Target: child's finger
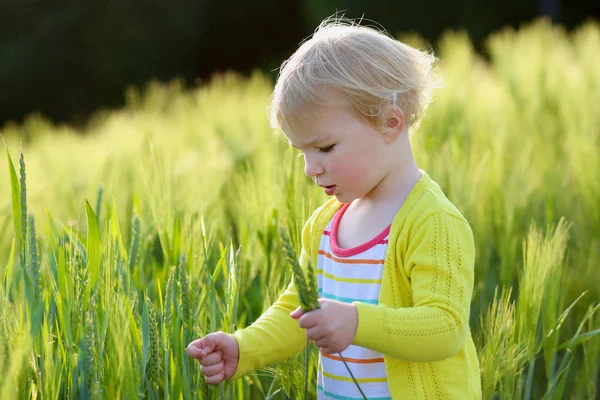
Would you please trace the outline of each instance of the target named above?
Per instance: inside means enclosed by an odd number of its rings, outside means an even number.
[[[188,346],[185,351],[190,357],[201,360],[206,356],[206,351],[203,349],[193,346]]]
[[[209,334],[204,337],[200,339],[195,340],[187,346],[186,351],[191,357],[196,358],[201,358],[209,354],[214,350],[217,345],[215,338],[215,334]]]
[[[223,361],[213,365],[207,366],[201,366],[201,372],[207,377],[211,377],[220,373],[225,370],[224,369],[224,365]]]
[[[290,317],[292,317],[294,319],[299,319],[303,314],[302,308],[299,306],[298,308],[291,313],[290,312]]]
[[[205,376],[205,379],[208,384],[216,385],[217,384],[224,380],[225,372],[224,370],[217,374],[209,377],[210,376]]]
[[[198,339],[197,339],[188,344],[188,345],[186,349],[194,347],[194,348],[203,349],[204,349],[205,345],[205,339],[206,337]]]
[[[222,352],[220,351],[216,351],[207,355],[201,359],[200,360],[200,364],[203,366],[209,366],[217,364],[222,361]]]
[[[191,357],[199,359],[204,358],[207,354],[211,353],[214,346],[210,346],[210,339],[207,335],[203,338],[195,340],[188,345],[186,349],[186,353]]]
[[[325,336],[323,329],[317,326],[312,326],[314,327],[307,328],[305,332],[307,338],[314,341],[318,341],[323,339]],[[314,343],[317,344],[316,342]]]

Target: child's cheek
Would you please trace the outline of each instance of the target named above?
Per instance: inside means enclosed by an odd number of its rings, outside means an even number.
[[[336,169],[338,174],[342,175],[344,180],[348,182],[355,182],[360,181],[367,175],[367,171],[362,167],[358,160],[353,160],[350,156],[338,164]]]

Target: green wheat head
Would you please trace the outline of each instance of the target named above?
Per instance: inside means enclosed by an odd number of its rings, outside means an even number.
[[[165,306],[164,310],[163,315],[164,326],[167,331],[170,331],[171,321],[172,323],[173,300],[175,295],[175,290],[176,270],[175,268],[172,268],[169,275],[165,292]]]
[[[34,298],[37,302],[41,298],[42,294],[42,286],[40,272],[40,265],[39,254],[37,244],[37,239],[35,223],[34,217],[31,215],[28,216],[29,226],[29,241],[30,263],[30,268],[32,280]]]
[[[141,222],[138,216],[134,214],[132,221],[132,235],[129,253],[128,266],[128,271],[133,275],[133,270],[138,260],[140,242],[140,238]]]
[[[184,326],[189,326],[191,317],[191,302],[189,290],[189,282],[187,272],[187,265],[185,257],[181,255],[180,261],[177,267],[178,280],[178,284],[180,291],[180,301],[183,319]]]
[[[88,389],[92,395],[97,395],[99,388],[99,383],[98,378],[99,374],[98,367],[98,361],[96,353],[96,346],[98,342],[97,336],[96,313],[96,300],[94,295],[90,300],[90,305],[88,311],[85,312],[85,352],[84,356],[88,381]]]
[[[153,304],[150,298],[146,297],[146,302],[148,311],[150,330],[150,343],[148,363],[146,368],[149,380],[154,390],[158,388],[160,376],[160,365],[161,361],[159,337],[157,315]]]
[[[302,309],[306,312],[317,309],[319,308],[318,295],[318,288],[314,270],[310,262],[308,263],[306,276],[300,264],[299,263],[297,254],[285,229],[282,226],[281,231],[281,238],[285,255],[288,262],[292,268],[294,276],[294,280],[298,293]]]

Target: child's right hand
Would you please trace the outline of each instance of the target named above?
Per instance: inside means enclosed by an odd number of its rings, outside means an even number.
[[[199,360],[201,366],[201,370],[205,377],[206,382],[213,385],[217,384],[232,377],[236,372],[239,360],[239,347],[235,338],[231,335],[219,331],[205,336],[190,343],[186,349],[186,353],[191,357]]]

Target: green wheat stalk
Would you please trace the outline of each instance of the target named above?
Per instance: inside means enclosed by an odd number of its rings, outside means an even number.
[[[137,262],[138,257],[139,253],[140,237],[140,220],[138,216],[134,214],[132,221],[132,235],[129,253],[128,266],[128,270],[129,274],[133,275],[133,270]]]
[[[187,265],[185,257],[181,255],[180,260],[177,268],[178,278],[178,285],[180,289],[180,300],[182,313],[183,323],[186,328],[190,326],[191,310],[191,303],[189,290],[189,282],[187,272]]]
[[[95,212],[97,219],[99,225],[101,220],[100,217],[102,203],[103,191],[103,187],[99,185],[97,193],[97,198]]]
[[[34,305],[32,311],[37,305],[39,300],[42,295],[42,287],[40,273],[40,263],[38,250],[37,245],[37,238],[36,234],[35,221],[33,216],[29,214],[29,229],[30,233],[29,238],[29,247],[31,263],[31,269],[33,292]]]
[[[26,169],[23,152],[21,150],[20,157],[20,178],[19,182],[20,186],[20,206],[21,216],[20,214],[21,222],[21,240],[20,242],[22,246],[20,250],[21,260],[22,265],[24,265],[26,261],[25,252],[25,247],[27,236],[27,221],[28,217],[27,210],[27,198],[26,175]]]
[[[170,360],[170,345],[173,304],[174,304],[176,272],[174,266],[170,271],[165,292],[165,302],[163,314],[163,322],[164,344],[165,342],[164,351],[164,396],[165,400],[168,399],[169,374]]]
[[[172,320],[173,299],[174,295],[175,287],[174,289],[175,281],[175,275],[176,271],[174,267],[170,271],[165,292],[165,308],[163,316],[164,322],[165,331],[169,333]]]
[[[96,335],[96,301],[94,295],[90,300],[90,306],[88,310],[85,314],[85,361],[88,378],[88,387],[92,396],[97,395],[99,389],[97,357],[95,351],[96,345],[98,341]]]
[[[147,364],[149,381],[152,388],[157,394],[158,388],[160,376],[160,349],[157,317],[153,302],[151,301],[149,297],[146,297],[146,302],[148,310],[150,333],[150,343],[148,363]]]
[[[281,227],[281,236],[284,252],[288,262],[292,268],[294,276],[294,281],[298,292],[300,303],[304,313],[320,308],[318,300],[318,287],[314,270],[309,260],[306,277],[298,261],[298,257],[291,242],[291,240],[284,227]],[[307,338],[305,361],[305,393],[304,398],[307,399],[308,393],[308,372],[309,348],[309,342]],[[365,395],[341,353],[338,353],[356,386],[364,399],[368,399]]]

